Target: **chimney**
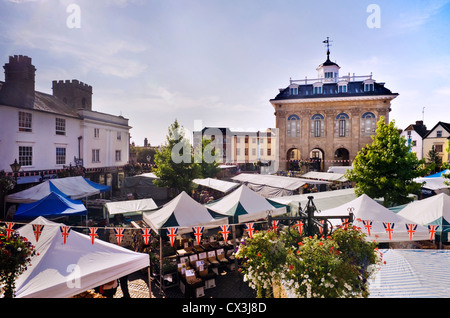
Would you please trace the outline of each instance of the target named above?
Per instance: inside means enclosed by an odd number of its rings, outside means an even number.
[[[36,69],[32,63],[32,59],[26,56],[20,55],[9,56],[9,63],[4,65],[5,75],[5,82],[0,92],[0,103],[13,106],[29,108],[33,108],[35,97],[35,75]]]

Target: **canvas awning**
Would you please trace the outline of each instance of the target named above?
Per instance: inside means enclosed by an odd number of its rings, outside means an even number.
[[[411,202],[398,212],[398,215],[404,217],[412,222],[426,226],[429,225],[438,225],[439,227],[438,232],[444,231],[446,232],[450,232],[450,196],[444,193],[441,193],[425,199]]]
[[[93,245],[91,238],[87,235],[71,230],[65,244],[62,237],[60,228],[63,224],[52,222],[40,217],[17,230],[20,235],[26,237],[36,248],[36,255],[31,258],[31,265],[16,280],[16,298],[67,298],[137,271],[150,265],[149,254],[137,253],[119,246],[96,239]],[[42,233],[37,241],[33,229],[33,224],[43,225]]]
[[[381,242],[399,242],[412,240],[416,241],[423,240],[429,240],[430,235],[427,228],[417,223],[414,223],[386,208],[369,197],[364,194],[356,199],[336,208],[323,211],[321,211],[320,216],[333,216],[348,215],[351,211],[354,216],[354,225],[361,228],[367,236],[367,240]],[[417,225],[411,239],[407,228],[407,224],[412,224]],[[334,226],[342,224],[342,220],[336,219],[329,219]],[[392,228],[391,237],[389,237],[389,232],[385,229],[388,222]]]
[[[203,179],[194,179],[193,181],[195,184],[210,188],[221,192],[226,193],[238,187],[239,185],[238,183],[230,182],[217,179],[209,178],[205,178]]]
[[[64,197],[52,191],[49,195],[38,201],[31,203],[23,203],[18,206],[13,218],[15,220],[32,220],[40,216],[48,218],[77,215],[87,215],[87,210],[81,201],[76,200],[72,200],[66,197]]]
[[[444,192],[445,193],[450,194],[450,180],[441,176],[442,177],[429,177],[417,178],[412,181],[419,183],[424,183],[421,188],[425,188],[431,190],[432,190],[436,193],[440,193]]]
[[[383,262],[380,268],[369,281],[369,298],[448,298],[449,294],[450,278],[448,274],[448,266],[450,263],[450,250],[412,249],[408,250],[402,249],[390,249],[386,250],[381,250],[383,257]]]
[[[289,208],[287,205],[281,204],[265,198],[251,190],[246,185],[241,185],[239,188],[221,199],[206,205],[210,209],[220,215],[226,216],[230,218],[231,222],[236,224],[245,222],[254,221],[265,218],[269,215],[276,216],[289,212]]]
[[[311,196],[313,197],[313,201],[316,207],[319,211],[334,208],[353,200],[357,198],[357,197],[353,188],[347,189],[342,189],[330,191],[326,191],[313,193],[309,193],[275,198],[271,198],[271,200],[281,203],[285,204],[296,205],[300,204],[302,209],[305,207],[309,200],[308,197]]]
[[[239,182],[248,186],[252,190],[259,193],[263,196],[269,198],[291,195],[297,190],[301,187],[306,184],[329,184],[329,182],[323,181],[314,180],[291,177],[287,177],[274,175],[250,174],[242,173],[232,178],[232,180]]]
[[[343,176],[346,174],[342,173],[338,173],[318,172],[312,171],[307,173],[306,173],[301,176],[303,178],[307,178],[320,180],[333,181],[340,182],[344,182],[349,181]]]
[[[86,179],[80,175],[76,177],[71,177],[49,180],[30,188],[7,196],[5,201],[15,203],[31,203],[42,199],[47,196],[52,192],[54,192],[60,195],[68,197],[72,199],[78,199],[98,194],[110,190],[109,186],[98,184]]]
[[[111,202],[105,203],[104,208],[104,216],[106,219],[108,213],[109,217],[118,214],[141,214],[145,211],[149,211],[157,209],[158,207],[152,198],[147,198],[149,199],[130,200]]]
[[[198,226],[208,228],[213,228],[227,223],[227,218],[217,215],[206,207],[196,201],[183,191],[176,197],[158,209],[150,212],[143,212],[143,221],[149,225],[155,232],[172,227],[177,228],[178,230],[178,234],[193,232],[192,227]]]

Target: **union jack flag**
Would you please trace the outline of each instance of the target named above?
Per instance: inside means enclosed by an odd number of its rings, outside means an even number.
[[[44,226],[45,225],[36,224],[32,224],[33,230],[35,237],[37,243],[39,239],[39,238],[42,233]]]
[[[395,224],[394,223],[384,222],[383,223],[384,227],[389,236],[389,240],[393,239],[392,238],[392,235]]]
[[[230,234],[230,225],[222,225],[221,227],[220,225],[221,232],[224,238],[224,241],[227,242],[228,234]]]
[[[254,238],[253,237],[253,232],[255,231],[254,227],[254,223],[245,223],[245,229],[249,235],[250,239]]]
[[[176,228],[168,228],[167,230],[169,238],[170,238],[171,246],[173,246],[175,241],[176,236],[178,229]]]
[[[417,228],[417,224],[406,224],[406,228],[408,233],[409,233],[409,239],[412,240],[414,234]]]
[[[434,238],[438,228],[440,227],[437,225],[428,225],[428,227],[430,235],[430,241],[433,241]]]
[[[347,229],[349,224],[349,219],[347,218],[341,218],[342,226],[344,229]]]
[[[272,220],[272,229],[275,231],[277,231],[279,227],[279,220]]]
[[[97,227],[90,227],[89,230],[90,231],[89,235],[91,238],[92,244],[94,244],[94,241],[96,237],[98,237],[97,233],[98,229]]]
[[[71,227],[69,226],[60,226],[60,230],[63,238],[64,244],[66,244],[67,239],[69,235],[69,233],[71,229]]]
[[[14,228],[15,223],[10,222],[6,222],[7,228],[6,227],[7,235],[7,240],[9,240],[11,235],[14,231],[13,226]]]
[[[149,228],[143,228],[141,229],[142,233],[142,237],[143,235],[145,245],[148,245],[149,243],[151,229]]]
[[[303,228],[304,224],[302,221],[303,220],[299,220],[298,222],[297,220],[296,226],[298,229],[300,235],[302,235]]]
[[[369,231],[371,230],[373,221],[367,220],[362,220],[364,226],[367,230],[368,231],[368,235],[369,237],[371,236],[371,232]]]
[[[125,230],[124,228],[117,228],[113,229],[115,230],[115,237],[116,235],[118,245],[122,244],[121,243],[121,241],[124,235],[123,234]]]
[[[201,241],[201,237],[203,233],[204,227],[193,227],[194,235],[196,238],[197,245],[200,245]]]

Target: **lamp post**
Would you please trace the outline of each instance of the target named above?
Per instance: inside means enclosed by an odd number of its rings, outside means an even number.
[[[13,172],[16,183],[17,183],[18,173],[20,170],[21,166],[17,161],[17,159],[15,159],[14,163],[10,165],[11,169]]]

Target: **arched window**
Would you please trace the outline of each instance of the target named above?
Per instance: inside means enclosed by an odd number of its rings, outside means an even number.
[[[287,128],[287,136],[290,137],[300,137],[300,120],[299,116],[295,115],[292,115],[288,117]]]
[[[349,126],[350,128],[349,121],[349,117],[348,115],[344,113],[340,113],[336,118],[336,132],[335,136],[338,137],[345,137],[349,136]]]
[[[324,135],[324,122],[323,124],[324,117],[320,114],[315,114],[311,119],[311,136],[314,137],[323,137]]]
[[[375,134],[376,124],[375,116],[372,112],[367,112],[362,115],[361,126],[361,135],[364,136],[369,136]]]

